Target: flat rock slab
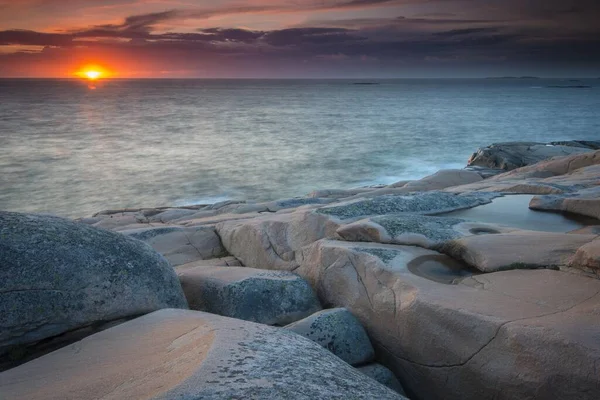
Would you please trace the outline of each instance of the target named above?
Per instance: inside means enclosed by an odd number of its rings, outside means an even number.
[[[164,256],[173,266],[177,266],[199,260],[209,259],[222,257],[227,255],[226,251],[223,247],[220,240],[213,227],[194,227],[186,228],[178,226],[164,226],[162,227],[155,227],[120,231],[120,233],[145,242],[152,246],[156,251]]]
[[[316,344],[300,336],[284,330],[199,312],[179,310],[162,310],[96,334],[74,344],[16,368],[0,374],[0,392],[3,400],[38,400],[119,399],[288,399],[404,399],[400,395],[362,374]]]
[[[455,194],[443,192],[427,192],[408,195],[386,195],[368,199],[359,199],[321,208],[316,212],[343,220],[358,219],[362,217],[400,213],[409,213],[427,215],[433,215],[446,212],[474,207],[489,203],[496,195],[483,193]]]
[[[350,365],[355,365],[364,364],[373,361],[375,354],[368,336],[362,325],[349,311],[344,308],[335,308],[321,311],[285,327],[287,329],[303,336],[317,343],[339,357]]]
[[[478,223],[456,218],[418,215],[412,214],[394,214],[382,216],[373,217],[342,226],[337,230],[337,234],[346,241],[360,241],[408,245],[415,245],[426,248],[434,249],[451,240],[474,235],[505,233],[515,231],[515,229],[493,224]]]
[[[319,301],[310,285],[301,277],[290,272],[282,271],[270,271],[241,267],[197,267],[177,272],[185,294],[192,309],[249,321],[272,325],[285,325],[304,318],[322,309]]]
[[[592,241],[596,237],[592,235],[579,235],[543,232],[523,231],[505,234],[472,236],[447,242],[438,250],[483,272],[494,272],[504,270],[515,269],[556,268],[567,265],[581,246]]]
[[[506,399],[537,399],[556,398],[571,400],[594,400],[600,398],[600,377],[596,371],[600,361],[600,281],[559,271],[545,270],[512,270],[470,277],[455,285],[445,285],[413,275],[407,267],[400,265],[403,246],[382,245],[322,240],[303,250],[303,263],[298,271],[314,285],[324,303],[349,309],[365,326],[382,362],[392,369],[406,390],[417,399],[479,400]]]
[[[163,308],[188,308],[179,282],[173,270],[166,260],[146,244],[123,235],[54,217],[4,212],[0,212],[0,316],[0,353],[8,347],[27,344],[54,336],[100,321],[108,321],[143,314]]]

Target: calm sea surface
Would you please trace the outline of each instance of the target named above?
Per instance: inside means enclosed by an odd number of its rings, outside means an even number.
[[[0,210],[43,212],[75,217],[110,208],[192,204],[232,199],[266,200],[303,195],[315,189],[344,188],[391,182],[407,178],[419,178],[443,168],[464,166],[472,151],[494,142],[515,140],[544,141],[576,139],[600,139],[600,80],[575,82],[552,80],[405,80],[381,81],[376,85],[356,85],[351,81],[171,80],[104,81],[91,88],[84,82],[60,80],[0,80]],[[547,87],[559,85],[582,85],[599,86],[585,89]]]

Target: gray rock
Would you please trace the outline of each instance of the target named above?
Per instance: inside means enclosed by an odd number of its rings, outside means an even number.
[[[305,400],[334,399],[405,399],[398,394],[356,370],[311,341],[285,330],[200,312],[177,310],[162,310],[109,329],[19,367],[0,374],[0,391],[3,400],[151,399],[201,399],[205,400],[230,399],[263,399],[268,400],[291,399]]]
[[[599,150],[600,148],[600,141],[560,141],[556,142],[551,142],[549,143],[553,145],[568,146],[584,148],[588,148],[594,150]]]
[[[119,231],[121,233],[145,242],[152,246],[155,250],[164,256],[173,266],[177,266],[200,260],[216,258],[222,257],[227,255],[214,228],[206,226],[189,227],[171,226],[164,226],[162,227],[156,227],[126,230]]]
[[[511,232],[516,229],[493,224],[478,223],[456,218],[448,217],[427,216],[415,214],[394,214],[368,218],[349,224],[341,226],[337,231],[338,235],[343,239],[349,241],[359,241],[411,245],[415,245],[427,248],[436,249],[448,241],[468,236],[486,234],[494,234]]]
[[[391,370],[380,364],[374,363],[357,368],[361,372],[366,375],[380,383],[390,388],[401,395],[405,395],[404,389],[401,384]]]
[[[593,151],[592,148],[586,146],[580,147],[576,146],[576,142],[572,142],[568,145],[556,145],[534,142],[506,142],[504,143],[496,143],[484,148],[480,148],[477,152],[472,155],[468,162],[468,166],[477,166],[498,169],[502,169],[507,171],[526,166],[557,156],[565,156]]]
[[[419,193],[408,195],[386,195],[377,197],[370,199],[361,199],[321,208],[317,212],[323,214],[332,216],[342,219],[352,219],[360,217],[391,214],[398,213],[410,213],[426,215],[431,215],[473,207],[489,203],[497,195],[486,193],[471,193],[458,195],[451,193],[431,191],[433,192]]]
[[[241,267],[197,267],[178,272],[182,286],[191,308],[229,317],[271,325],[285,325],[303,318],[321,309],[319,301],[310,285],[303,279],[297,275],[290,272],[280,271],[270,271]]]
[[[367,334],[360,322],[345,308],[336,308],[321,311],[285,327],[287,329],[308,338],[326,348],[334,354],[353,366],[370,362],[374,359],[374,350]]]
[[[28,344],[100,321],[108,321],[130,316],[143,314],[163,308],[187,308],[181,287],[173,270],[166,260],[146,244],[125,236],[56,217],[0,212],[0,316],[0,352],[14,346]]]

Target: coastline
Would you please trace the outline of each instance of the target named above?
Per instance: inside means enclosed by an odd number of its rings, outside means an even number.
[[[348,392],[344,382],[336,381],[332,394],[352,393],[358,398],[458,399],[535,398],[593,399],[599,396],[600,378],[593,372],[600,361],[600,318],[596,311],[600,304],[600,141],[570,141],[553,143],[516,142],[493,144],[474,153],[465,169],[442,170],[424,178],[375,187],[318,190],[303,197],[256,203],[239,201],[171,207],[106,210],[74,222],[50,216],[0,213],[10,223],[0,224],[8,249],[29,249],[0,254],[0,261],[39,274],[38,252],[60,259],[72,254],[99,271],[84,273],[84,282],[105,273],[104,262],[116,269],[87,300],[110,307],[110,316],[97,325],[97,311],[83,311],[87,319],[69,318],[70,328],[47,333],[40,350],[38,329],[0,341],[0,351],[8,343],[29,348],[28,362],[0,374],[0,386],[26,397],[35,398],[21,378],[44,369],[45,362],[66,366],[55,373],[67,386],[50,389],[57,399],[69,393],[71,386],[92,395],[93,385],[74,381],[68,374],[87,354],[70,353],[64,345],[82,340],[93,349],[97,340],[135,345],[117,338],[125,332],[155,341],[159,349],[176,342],[162,343],[169,326],[178,326],[193,352],[206,345],[223,358],[200,357],[197,363],[184,362],[187,384],[172,380],[165,386],[173,393],[224,393],[290,395],[302,382],[297,373],[305,374],[313,387],[329,387],[322,377],[329,368],[362,385]],[[356,344],[333,345],[340,326],[367,331]],[[395,391],[368,383],[358,372],[367,365],[399,381],[377,380]],[[270,369],[283,354],[274,349],[287,348],[297,372],[284,369],[293,378],[283,380],[281,370]],[[216,366],[222,368],[240,362],[240,376],[225,374],[210,382],[199,378]],[[296,325],[318,323],[328,341],[323,343]],[[21,330],[29,314],[14,307],[9,319]],[[324,347],[305,348],[306,343],[287,336],[286,330],[294,330]],[[140,294],[110,289],[134,278]],[[166,308],[185,308],[183,301],[194,311],[162,310],[140,318],[135,316]],[[114,363],[118,353],[109,347],[105,363]],[[150,372],[130,378],[138,383],[155,375]],[[150,308],[145,293],[160,293]],[[105,372],[94,371],[89,380],[105,379]],[[67,290],[93,292],[68,282]],[[166,365],[157,357],[148,362],[160,369]],[[9,279],[1,291],[16,291]],[[82,328],[89,330],[68,339],[69,333]],[[231,354],[244,354],[252,362],[238,360]],[[308,360],[319,360],[308,374]],[[53,290],[67,280],[55,278]],[[81,273],[73,260],[74,280]],[[356,354],[344,353],[341,348],[361,350]],[[19,288],[33,284],[25,277]],[[214,340],[207,325],[219,333]],[[59,261],[54,271],[66,271]],[[554,377],[569,377],[569,385]],[[123,270],[121,257],[131,266]],[[281,310],[282,303],[297,308]],[[262,381],[274,383],[264,390]],[[66,332],[67,338],[51,343]]]

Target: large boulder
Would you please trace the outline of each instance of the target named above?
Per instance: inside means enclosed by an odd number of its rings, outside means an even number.
[[[592,151],[591,147],[577,147],[574,142],[570,145],[556,145],[534,142],[505,142],[503,143],[496,143],[484,148],[480,148],[477,152],[472,155],[468,162],[468,166],[477,166],[496,169],[511,170],[540,162],[553,157],[584,153]]]
[[[216,227],[218,233],[226,250],[248,267],[265,269],[292,270],[298,267],[296,260],[295,253],[303,247],[325,237],[334,237],[335,231],[339,226],[339,222],[326,216],[310,210],[300,210],[290,213],[275,213],[247,220],[238,220],[219,223]]]
[[[0,374],[0,392],[3,400],[62,400],[93,399],[273,399],[404,399],[400,395],[362,374],[313,342],[285,330],[199,312],[179,310],[162,310],[134,320],[89,337],[79,342],[16,368]]]
[[[166,260],[145,243],[125,236],[56,217],[0,212],[0,316],[0,353],[12,347],[31,343],[100,321],[108,321],[147,313],[164,308],[188,308],[179,282],[173,270]]]
[[[227,255],[215,230],[213,227],[190,227],[186,228],[179,226],[163,226],[119,231],[121,233],[145,242],[152,246],[157,252],[161,254],[170,262],[172,266],[177,266],[200,260],[216,258],[222,257]]]
[[[454,285],[443,284],[415,275],[407,265],[407,249],[403,246],[380,245],[322,240],[303,250],[303,263],[297,271],[313,283],[323,302],[338,307],[345,307],[363,323],[382,361],[394,371],[412,399],[474,400],[559,398],[565,400],[592,400],[600,397],[600,377],[596,371],[600,361],[600,314],[600,280],[552,270],[513,270],[469,277]]]
[[[286,326],[285,328],[310,339],[324,347],[343,360],[351,365],[358,365],[367,363],[373,361],[374,357],[374,350],[368,336],[360,322],[345,308],[335,308],[321,311],[294,323]]]
[[[303,318],[321,309],[319,301],[310,285],[302,278],[295,274],[285,271],[268,271],[243,267],[199,267],[178,271],[179,278],[191,309],[198,310],[249,321],[272,325],[285,325]]]
[[[512,233],[492,235],[481,235],[471,236],[447,242],[438,250],[466,263],[483,272],[492,272],[510,269],[556,268],[568,265],[575,253],[580,247],[594,239],[595,235],[576,235],[564,233],[525,231],[517,231]]]

